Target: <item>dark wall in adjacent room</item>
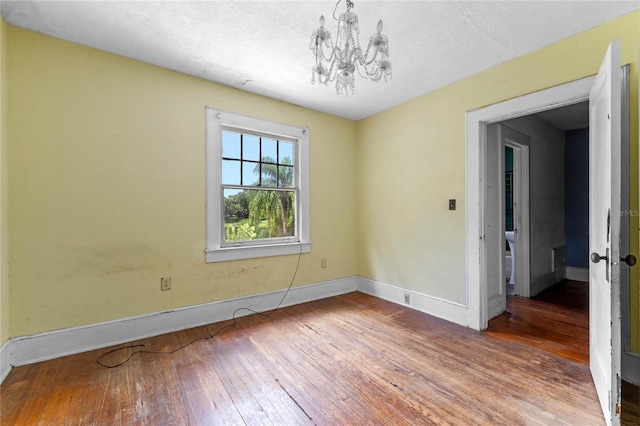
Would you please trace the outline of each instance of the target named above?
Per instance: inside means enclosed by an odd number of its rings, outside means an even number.
[[[583,268],[589,268],[589,140],[589,128],[565,131],[565,231],[567,266]]]

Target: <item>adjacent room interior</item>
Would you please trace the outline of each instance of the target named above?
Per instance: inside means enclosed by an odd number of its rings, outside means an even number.
[[[588,343],[589,253],[589,106],[587,101],[495,124],[508,127],[507,132],[494,132],[496,137],[504,134],[504,156],[500,158],[504,163],[504,221],[505,225],[504,270],[504,286],[495,292],[502,299],[491,315],[495,320],[489,322],[488,333],[504,336],[528,345],[539,347],[588,365],[589,359]],[[516,253],[520,248],[515,237],[522,228],[518,193],[522,191],[522,184],[529,188],[531,199],[545,200],[530,207],[528,216],[531,238],[526,257],[531,259],[530,269],[525,276],[531,278],[524,283],[516,283]],[[532,150],[529,165],[529,182],[521,182],[519,151],[520,145]],[[556,323],[541,337],[535,326],[555,317]],[[530,300],[549,302],[553,307],[536,303]]]

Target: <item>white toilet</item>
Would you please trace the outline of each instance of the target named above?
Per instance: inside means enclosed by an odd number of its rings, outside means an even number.
[[[505,231],[505,238],[509,245],[511,256],[511,271],[509,280],[509,284],[515,284],[515,235],[514,231]]]

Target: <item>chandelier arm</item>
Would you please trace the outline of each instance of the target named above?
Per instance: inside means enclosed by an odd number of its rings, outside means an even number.
[[[312,47],[314,44],[316,49],[311,49],[314,53],[316,57],[316,62],[319,58],[323,58],[326,60],[331,60],[325,54],[325,50],[322,46],[326,43],[318,42],[318,38],[316,36],[316,40],[315,44],[312,41]],[[333,51],[333,46],[331,46],[330,50]]]
[[[369,65],[376,60],[378,51],[377,49],[374,49],[374,53],[371,59],[369,60],[367,60],[368,57],[371,50],[372,43],[371,40],[370,40],[366,53],[364,57],[366,65]]]
[[[356,63],[356,68],[361,77],[365,79],[371,79],[371,76],[375,74],[373,70],[369,70],[368,64],[364,61],[361,60]]]
[[[366,80],[377,81],[374,77],[378,74],[373,70],[369,70],[363,62],[362,64],[359,64],[364,68],[364,74],[361,72],[363,71],[360,67],[356,65],[356,69],[358,70],[358,74],[360,74],[360,77],[364,78]]]
[[[365,79],[369,79],[369,77],[366,68],[365,69],[365,73],[364,75],[359,65],[362,65],[358,63],[356,63],[355,67],[358,72],[358,73],[361,77]]]
[[[375,62],[378,62],[376,61],[377,55],[376,55],[369,61],[364,63],[368,66]]]
[[[328,62],[332,62],[334,60],[335,56],[335,48],[332,47],[330,50],[331,53],[330,56],[325,56],[324,50],[322,50],[322,58]]]
[[[370,40],[365,56],[365,61],[367,65],[369,65],[375,61],[377,59],[379,50],[376,48],[374,49],[374,53],[373,57],[369,60],[367,60],[372,44],[373,46],[372,40]],[[381,53],[381,60],[385,60],[385,56],[388,56],[388,43],[387,41],[386,46],[384,52]]]

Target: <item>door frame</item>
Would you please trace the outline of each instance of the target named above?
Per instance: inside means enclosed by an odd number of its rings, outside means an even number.
[[[516,270],[515,281],[515,294],[524,297],[530,297],[530,285],[531,281],[530,272],[530,220],[529,192],[530,188],[529,181],[529,146],[518,141],[509,139],[505,141],[505,146],[510,147],[513,151],[513,169],[514,167],[513,198],[514,204],[517,205],[517,215],[515,207],[513,211],[514,219],[514,228],[517,229],[516,236],[517,245],[516,249],[514,266]],[[505,188],[502,184],[502,193],[504,198]]]
[[[486,171],[487,125],[589,100],[589,91],[595,79],[595,75],[577,80],[471,111],[466,112],[466,198],[467,202],[466,217],[466,259],[467,279],[466,286],[467,320],[468,326],[477,330],[485,330],[488,325],[487,300],[487,266],[485,262],[487,248],[484,243],[484,216],[486,191],[483,177]]]
[[[631,350],[630,317],[630,279],[629,268],[624,268],[620,279],[621,295],[621,323],[622,353],[621,368],[623,379],[640,386],[640,353],[636,353]],[[621,166],[621,211],[626,213],[620,217],[620,234],[628,238],[621,238],[620,251],[623,255],[630,253],[630,244],[628,236],[630,235],[630,216],[639,213],[630,211],[629,164],[623,162]],[[622,103],[621,107],[622,117],[621,142],[621,150],[624,159],[624,152],[628,153],[630,148],[630,74],[629,65],[624,65],[622,69],[622,93],[621,97]],[[637,252],[635,257],[640,257]]]

